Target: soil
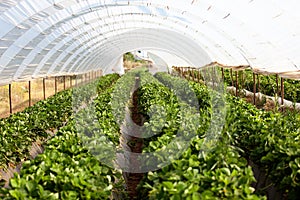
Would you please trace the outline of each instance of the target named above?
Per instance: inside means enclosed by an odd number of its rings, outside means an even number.
[[[126,183],[126,189],[130,199],[138,199],[138,192],[137,188],[144,175],[143,173],[123,173]],[[142,114],[138,112],[138,97],[137,90],[140,84],[140,80],[137,76],[136,79],[135,90],[132,97],[132,102],[133,106],[130,108],[132,121],[136,124],[140,126],[142,126],[144,122],[144,118]],[[141,153],[143,148],[143,139],[136,137],[130,136],[128,141],[127,144],[134,144],[129,146],[130,147],[130,151],[136,153]],[[137,159],[135,158],[137,157],[131,157],[130,160],[130,165],[134,167],[139,166],[141,165]],[[136,133],[137,136],[139,136],[139,133]],[[135,130],[134,128],[133,131]]]

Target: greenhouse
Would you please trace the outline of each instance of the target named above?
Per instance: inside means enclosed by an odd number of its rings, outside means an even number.
[[[264,1],[252,0],[188,0],[1,0],[0,8],[0,199],[53,199],[180,200],[217,200],[221,199],[236,200],[244,199],[255,200],[298,200],[300,196],[300,2],[295,0],[268,0]]]

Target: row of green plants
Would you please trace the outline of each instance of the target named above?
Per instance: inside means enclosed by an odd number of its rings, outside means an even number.
[[[260,92],[267,95],[272,96],[280,96],[280,76],[278,81],[279,83],[279,87],[278,91],[277,88],[276,75],[258,75],[259,79],[259,84],[258,86],[258,81],[256,78],[256,92]],[[284,81],[284,98],[293,102],[300,102],[300,81],[298,80],[286,79]],[[253,92],[254,84],[253,77],[253,73],[251,70],[247,69],[242,71],[238,71],[238,80],[239,88],[242,88],[247,90]],[[230,69],[224,69],[224,82],[229,86],[236,86],[236,79],[235,72],[233,72],[233,77],[231,77]]]
[[[116,196],[122,195],[123,188],[122,175],[120,171],[117,171],[102,164],[91,154],[87,150],[76,131],[74,121],[70,121],[68,125],[59,130],[57,134],[54,138],[47,142],[45,152],[39,155],[33,160],[24,162],[22,168],[20,175],[16,174],[10,181],[10,189],[1,188],[0,191],[1,199],[60,199],[112,199],[115,191]]]
[[[51,130],[56,129],[62,126],[65,121],[71,116],[72,112],[72,106],[71,102],[72,96],[71,89],[66,91],[57,93],[57,94],[43,101],[38,102],[33,106],[27,108],[23,111],[12,115],[7,118],[0,119],[0,168],[5,169],[10,165],[14,165],[24,159],[29,159],[29,149],[34,141],[42,141],[49,136],[48,135],[45,130]]]
[[[87,123],[87,119],[93,119],[90,112],[95,105],[92,103],[71,116],[67,125],[59,130],[54,138],[48,141],[45,145],[45,151],[33,160],[24,162],[20,175],[16,174],[10,181],[10,189],[1,188],[1,199],[100,199],[125,198],[124,187],[124,183],[121,172],[104,165],[88,150],[82,132],[90,131],[96,135],[98,130],[91,130]],[[115,75],[108,75],[101,78],[97,86],[99,94],[103,93],[120,77]]]
[[[144,123],[143,135],[147,138],[144,139],[144,146],[143,152],[152,152],[163,147],[166,143],[160,142],[163,140],[169,141],[176,136],[175,132],[178,128],[180,121],[180,119],[178,115],[180,106],[177,99],[173,93],[167,88],[160,83],[151,82],[141,86],[138,91],[138,104],[139,112],[143,115],[146,120]]]
[[[264,197],[255,195],[254,190],[251,185],[255,180],[251,169],[247,164],[247,160],[241,157],[241,149],[230,145],[229,140],[226,135],[222,137],[222,140],[211,146],[204,145],[206,139],[206,132],[209,128],[210,117],[209,112],[211,105],[209,101],[209,91],[202,86],[192,82],[188,83],[181,79],[172,77],[167,74],[161,73],[155,76],[162,82],[168,84],[168,87],[154,83],[149,83],[142,86],[139,92],[141,110],[142,114],[153,113],[152,109],[165,108],[161,110],[155,111],[156,116],[152,116],[147,123],[151,124],[155,129],[152,131],[158,131],[153,140],[150,140],[143,152],[157,152],[162,151],[178,136],[195,132],[197,134],[189,141],[185,141],[189,144],[186,149],[179,158],[174,160],[170,165],[166,166],[161,169],[154,172],[148,172],[139,187],[140,194],[139,199],[264,199]],[[186,98],[188,93],[192,90],[188,89],[199,88],[196,92],[199,101],[207,100],[204,105],[198,108],[199,113],[195,112],[194,105],[190,98]],[[210,149],[203,149],[204,146]],[[177,134],[182,130],[182,134]]]
[[[257,190],[255,195],[254,190],[251,186],[255,181],[251,168],[248,164],[249,159],[255,162],[266,171],[267,176],[273,181],[275,185],[287,194],[289,199],[297,199],[300,178],[299,149],[300,115],[295,113],[283,114],[261,111],[237,98],[227,95],[227,112],[224,127],[217,141],[207,142],[208,134],[212,117],[219,117],[213,113],[212,106],[216,102],[211,98],[219,95],[199,83],[189,82],[161,73],[155,75],[166,87],[146,72],[138,72],[142,83],[138,91],[140,108],[147,120],[145,126],[156,135],[145,143],[144,152],[158,152],[168,146],[176,136],[189,135],[190,131],[196,134],[180,157],[167,166],[154,172],[148,172],[140,186],[140,199],[266,199]],[[126,199],[121,172],[98,162],[108,157],[112,158],[117,149],[113,149],[119,144],[119,125],[116,121],[112,105],[112,95],[117,98],[121,109],[125,109],[132,84],[125,85],[119,84],[117,88],[118,92],[114,93],[117,84],[110,85],[120,79],[117,75],[108,75],[106,79],[100,79],[98,86],[98,96],[93,103],[80,111],[72,118],[66,127],[60,129],[56,136],[46,144],[46,150],[34,160],[25,162],[21,174],[10,180],[10,189],[1,189],[1,198],[8,199],[104,199],[118,198]],[[186,98],[191,88],[194,92],[199,105],[194,104],[190,97]],[[134,83],[135,74],[127,79]],[[196,106],[199,112],[194,111]]]
[[[263,111],[258,109],[251,104],[249,104],[242,100],[228,95],[228,105],[225,131],[230,137],[233,145],[239,147],[244,150],[244,157],[253,161],[266,173],[266,177],[270,179],[276,187],[284,193],[291,199],[296,199],[300,193],[300,139],[300,114],[296,112],[291,112],[283,114]]]
[[[226,94],[227,106],[226,123],[223,131],[225,135],[227,135],[232,145],[243,150],[242,156],[248,160],[251,160],[260,167],[261,170],[266,174],[266,178],[272,180],[272,186],[274,186],[289,199],[297,199],[300,193],[299,187],[300,175],[300,150],[299,142],[300,136],[300,115],[297,111],[291,112],[279,113],[269,112],[261,110],[239,98]],[[271,185],[264,185],[266,187],[257,192],[265,193]]]
[[[62,127],[75,110],[76,111],[84,102],[88,102],[95,93],[95,88],[97,84],[98,90],[104,89],[109,84],[120,76],[117,74],[112,74],[102,78],[99,84],[97,80],[83,86],[63,91],[56,94],[48,99],[37,102],[34,106],[26,108],[25,110],[12,115],[7,118],[0,119],[0,139],[1,143],[0,154],[0,168],[5,169],[10,165],[15,165],[22,160],[29,159],[29,151],[33,142],[38,141],[42,142],[49,136],[46,131],[49,130],[54,130]]]

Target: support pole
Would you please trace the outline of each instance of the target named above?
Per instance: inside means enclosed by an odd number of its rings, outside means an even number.
[[[63,76],[64,85],[62,86],[64,86],[64,90],[66,90],[66,78],[67,77]]]
[[[75,86],[78,87],[78,75],[76,75],[75,78]]]
[[[256,76],[254,72],[253,75],[253,104],[256,105]]]
[[[221,68],[222,74],[222,79],[224,82],[224,68]]]
[[[215,68],[213,66],[211,69],[211,78],[213,85],[213,89],[215,89],[215,81],[214,72]]]
[[[279,95],[279,76],[280,75],[276,74],[276,93],[278,97]]]
[[[198,82],[200,82],[200,70],[198,68],[198,76],[197,79],[198,77]]]
[[[281,77],[281,105],[285,104],[284,103],[284,78]]]
[[[193,81],[196,81],[195,71],[197,70],[193,69]]]
[[[241,73],[241,88],[242,90],[245,86],[245,83],[244,70],[242,70]]]
[[[31,81],[28,81],[28,88],[29,102],[29,107],[31,107]]]
[[[72,76],[68,77],[70,78],[70,88],[72,88]]]
[[[184,68],[180,67],[181,75],[182,79],[184,76],[183,69]]]
[[[9,85],[9,104],[10,114],[12,114],[12,88],[10,83]]]
[[[57,94],[57,77],[55,77],[55,94]]]
[[[238,96],[239,85],[238,80],[238,71],[235,71],[236,80],[234,81],[236,81],[235,86],[236,84],[236,96]]]
[[[233,77],[233,71],[234,70],[230,69],[230,74],[231,78],[232,86],[234,86]]]
[[[260,91],[260,83],[259,74],[257,74],[257,79],[258,87],[259,88],[257,89],[259,93]]]
[[[46,97],[46,89],[45,78],[43,78],[43,98],[45,101]]]

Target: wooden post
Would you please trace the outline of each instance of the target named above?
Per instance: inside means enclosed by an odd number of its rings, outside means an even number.
[[[31,107],[31,82],[29,79],[28,84],[28,88],[29,102],[29,107]]]
[[[46,98],[46,89],[45,78],[43,78],[43,95],[44,101]]]
[[[76,75],[75,78],[75,85],[77,88],[78,84],[78,75]]]
[[[281,77],[281,105],[285,104],[284,103],[284,78]]]
[[[260,83],[259,74],[257,74],[257,83],[258,85],[257,92],[260,92]]]
[[[70,78],[70,88],[72,88],[72,76],[68,77]]]
[[[55,94],[57,94],[57,77],[55,75]]]
[[[10,113],[11,115],[13,110],[12,109],[12,88],[10,83],[9,86],[9,105]]]
[[[222,75],[222,79],[224,82],[224,68],[221,67]]]
[[[66,90],[66,78],[67,77],[63,76],[64,85],[62,86],[64,86],[64,90]]]
[[[242,78],[241,89],[244,88],[245,88],[245,81],[244,70],[242,70],[241,73],[242,74]]]
[[[198,82],[200,82],[200,70],[198,68],[198,76],[197,79],[198,77]]]
[[[238,96],[239,85],[238,82],[238,71],[235,71],[236,80],[234,81],[236,81],[235,86],[236,84],[236,96]]]
[[[233,71],[234,70],[230,69],[230,74],[231,78],[232,86],[234,86],[233,77]]]
[[[188,66],[187,71],[187,79],[190,80],[190,70]]]
[[[182,67],[179,67],[181,79],[183,76],[183,74]]]
[[[254,72],[253,75],[253,104],[256,105],[256,77]]]
[[[278,97],[279,95],[279,76],[280,75],[276,74],[276,93]]]

